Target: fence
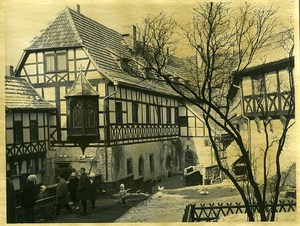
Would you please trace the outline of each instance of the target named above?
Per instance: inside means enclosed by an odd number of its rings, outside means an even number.
[[[186,206],[182,220],[182,222],[191,222],[208,221],[206,222],[213,221],[217,221],[220,217],[230,215],[228,214],[246,213],[246,205],[239,203],[232,204],[234,203],[225,203],[227,204],[219,203],[216,204],[212,203],[208,204],[202,204],[198,207],[194,204],[190,204]],[[276,207],[276,212],[288,212],[296,210],[296,202],[292,200],[280,200]],[[257,203],[249,206],[253,212],[258,212],[259,209]],[[267,211],[272,207],[272,203],[267,203],[265,206]]]

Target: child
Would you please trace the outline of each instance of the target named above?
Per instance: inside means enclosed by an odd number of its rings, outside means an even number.
[[[120,203],[122,200],[122,204],[124,204],[125,206],[126,202],[127,192],[125,188],[124,184],[122,184],[120,185],[119,198]]]
[[[47,192],[46,191],[47,187],[45,185],[41,185],[40,190],[40,192],[38,196],[38,199],[43,199],[47,197]]]

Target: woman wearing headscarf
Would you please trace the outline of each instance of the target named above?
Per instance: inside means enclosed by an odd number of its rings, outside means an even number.
[[[38,194],[38,190],[35,184],[36,179],[36,175],[32,174],[28,176],[27,181],[22,191],[21,192],[20,197],[21,201],[21,205],[25,210],[26,223],[34,223],[34,209],[36,202]]]

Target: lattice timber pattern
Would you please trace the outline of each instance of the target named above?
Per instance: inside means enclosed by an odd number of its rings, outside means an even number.
[[[213,204],[215,203],[203,204],[201,203],[198,207],[194,204],[187,205],[183,215],[182,222],[192,222],[207,221],[205,222],[213,221],[217,221],[222,216],[226,216],[230,214],[246,213],[246,209],[244,204],[238,203],[221,203]],[[296,210],[296,202],[293,200],[280,200],[276,207],[276,212],[290,212]],[[258,204],[254,204],[249,206],[254,212],[258,212]],[[272,206],[272,202],[265,205],[268,211]]]

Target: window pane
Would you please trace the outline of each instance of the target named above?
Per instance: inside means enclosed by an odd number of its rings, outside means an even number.
[[[14,135],[14,143],[18,144],[23,142],[23,131],[22,122],[20,121],[14,121],[13,129]]]
[[[37,142],[38,140],[38,124],[36,120],[31,120],[30,123],[30,141],[33,142]]]
[[[66,54],[64,53],[62,54],[58,54],[57,57],[57,70],[60,71],[65,71],[67,70],[66,59]]]
[[[85,126],[88,127],[95,127],[96,125],[96,110],[95,103],[92,101],[87,100],[86,104],[85,105]]]
[[[116,118],[116,122],[117,124],[121,124],[123,123],[122,112],[122,102],[116,102],[116,107],[115,105],[116,109],[116,114],[115,112]]]
[[[138,123],[138,103],[132,103],[132,122],[136,124]]]
[[[54,55],[45,55],[46,67],[46,72],[54,72],[55,70],[55,59]]]

